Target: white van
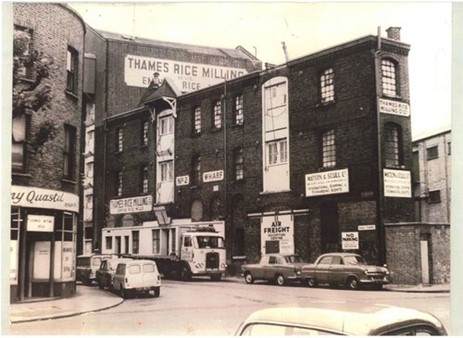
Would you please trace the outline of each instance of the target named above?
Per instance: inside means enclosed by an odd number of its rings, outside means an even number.
[[[136,293],[142,292],[149,294],[153,289],[155,298],[160,296],[161,277],[158,271],[156,263],[150,260],[134,260],[132,261],[122,262],[118,263],[114,277],[113,284],[113,289],[117,292],[119,292],[124,299]]]

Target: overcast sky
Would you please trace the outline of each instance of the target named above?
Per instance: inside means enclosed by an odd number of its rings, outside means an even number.
[[[385,38],[387,27],[396,26],[401,27],[401,41],[411,45],[409,57],[409,70],[411,99],[412,131],[413,139],[450,125],[451,17],[451,3],[401,3],[397,2],[385,3],[368,2],[360,3],[274,3],[265,2],[255,3],[151,3],[147,2],[129,3],[106,3],[82,2],[70,4],[82,17],[87,24],[96,29],[159,40],[217,47],[232,48],[241,45],[264,62],[281,64],[286,61],[281,41],[285,42],[290,59],[295,58],[368,35],[376,35],[379,25]]]

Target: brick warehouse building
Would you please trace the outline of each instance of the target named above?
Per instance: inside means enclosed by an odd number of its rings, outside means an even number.
[[[78,252],[90,253],[101,250],[101,229],[114,221],[109,209],[109,200],[113,198],[107,179],[114,172],[111,161],[107,162],[103,160],[112,156],[113,139],[107,125],[113,116],[138,106],[141,98],[156,72],[162,77],[169,77],[179,94],[209,86],[222,81],[222,77],[234,78],[263,67],[261,62],[240,46],[234,49],[207,47],[153,40],[94,30],[87,26],[86,45],[87,72],[86,81],[88,85],[85,90],[87,138],[85,154],[87,164],[84,170],[84,205],[83,216],[84,232],[83,237],[84,248]],[[126,135],[132,130],[138,137],[144,133],[150,147],[154,143],[153,128],[150,115],[147,111],[143,125],[127,126]],[[124,148],[131,151],[124,161],[129,163],[138,158],[145,160],[147,156],[152,156],[153,149],[138,140],[136,144]],[[149,191],[155,191],[154,173],[149,170]],[[132,170],[132,175],[145,175],[142,171]],[[139,186],[129,188],[137,196]],[[125,152],[118,157],[127,156]],[[130,187],[126,182],[126,188]],[[127,190],[124,195],[129,194]]]
[[[12,120],[13,140],[12,145],[10,271],[10,298],[12,302],[31,297],[68,296],[75,294],[75,276],[76,236],[79,211],[79,152],[82,106],[82,89],[85,24],[78,15],[67,7],[59,4],[37,4],[15,3],[13,7],[13,20],[15,32],[21,32],[30,38],[29,51],[42,52],[55,60],[52,71],[52,78],[44,80],[52,89],[53,96],[48,111],[42,109],[36,112],[29,110]],[[43,123],[55,126],[56,138],[50,138],[40,147],[36,147],[40,135],[44,135]],[[32,84],[37,76],[25,67],[18,80],[21,84]]]
[[[327,251],[354,250],[364,255],[371,262],[386,263],[385,224],[414,221],[410,174],[412,162],[407,58],[410,46],[400,41],[399,28],[390,28],[387,38],[368,36],[291,61],[283,65],[252,73],[192,92],[181,93],[167,75],[158,89],[157,83],[143,94],[140,105],[107,118],[106,171],[104,191],[108,193],[106,204],[114,200],[146,195],[156,205],[164,205],[170,218],[190,218],[194,220],[224,219],[226,223],[226,243],[229,273],[235,274],[243,260],[254,262],[265,252],[298,252],[305,260],[312,261],[321,253]],[[141,212],[108,216],[108,227],[139,227],[156,220],[152,212]],[[126,250],[134,240],[128,232]],[[147,141],[148,152],[141,151]]]

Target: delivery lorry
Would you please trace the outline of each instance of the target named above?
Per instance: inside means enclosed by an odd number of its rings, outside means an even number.
[[[147,259],[155,261],[160,272],[164,278],[188,280],[196,276],[208,276],[213,280],[220,280],[226,269],[226,253],[224,235],[224,221],[196,222],[189,220],[173,220],[170,224],[161,226],[154,222],[139,226],[102,229],[103,241],[103,253],[109,253],[124,257],[136,259]]]

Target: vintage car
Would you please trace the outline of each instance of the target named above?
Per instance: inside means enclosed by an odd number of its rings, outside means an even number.
[[[133,259],[127,258],[113,258],[109,259],[102,260],[100,267],[96,272],[96,281],[99,287],[102,289],[106,287],[112,289],[113,285],[113,281],[117,266],[118,263],[121,262],[131,261]]]
[[[142,293],[149,294],[152,290],[155,298],[160,296],[161,276],[155,262],[151,260],[130,260],[117,263],[117,266],[113,281],[113,290],[120,293],[121,297],[125,299],[137,293]]]
[[[108,259],[112,257],[112,255],[92,254],[88,255],[80,255],[77,257],[76,272],[76,280],[81,282],[86,285],[91,285],[95,281],[96,277],[96,270],[100,267],[102,260]]]
[[[301,276],[302,280],[307,283],[309,287],[314,287],[318,284],[328,284],[331,286],[345,285],[352,289],[357,289],[361,286],[370,285],[377,289],[381,289],[383,285],[388,284],[391,280],[391,275],[389,271],[386,267],[377,266],[368,264],[362,256],[352,253],[326,253],[318,257],[314,264],[305,265],[302,269]]]
[[[261,257],[260,263],[256,264],[244,264],[241,268],[241,275],[244,277],[247,284],[251,284],[256,280],[265,280],[274,282],[280,286],[284,285],[289,281],[301,281],[301,270],[302,266],[308,263],[302,261],[298,255],[294,254],[290,254],[286,255],[282,254],[266,254]]]
[[[371,304],[352,304],[348,302],[341,304],[337,301],[335,304],[327,303],[319,306],[306,308],[307,307],[272,308],[259,310],[251,314],[239,327],[234,335],[241,336],[266,336],[275,335],[279,336],[290,335],[355,335],[362,336],[385,335],[394,336],[427,335],[447,335],[445,328],[437,318],[430,314],[413,309]]]

